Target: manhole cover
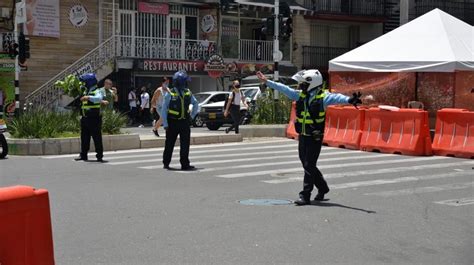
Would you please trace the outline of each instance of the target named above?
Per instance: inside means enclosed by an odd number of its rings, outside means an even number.
[[[268,199],[249,199],[247,200],[243,200],[239,201],[240,204],[247,205],[259,205],[257,206],[264,205],[286,205],[293,204],[293,202],[289,200]]]

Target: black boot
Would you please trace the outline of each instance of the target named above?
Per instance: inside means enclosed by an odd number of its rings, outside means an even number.
[[[308,205],[310,204],[310,200],[306,198],[301,197],[293,203],[295,203],[295,205],[299,206]]]
[[[320,191],[319,190],[314,200],[317,201],[324,201],[325,193],[326,195],[329,191],[329,189],[326,190]]]
[[[88,159],[89,158],[80,155],[79,157],[74,158],[74,161],[87,161]]]
[[[191,165],[186,165],[188,166],[183,166],[182,165],[181,170],[188,171],[195,170],[195,167]]]

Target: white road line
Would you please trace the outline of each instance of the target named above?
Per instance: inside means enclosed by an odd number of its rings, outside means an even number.
[[[462,162],[434,164],[416,166],[408,166],[392,168],[377,169],[373,170],[352,171],[343,173],[338,173],[326,174],[323,176],[327,179],[330,179],[348,177],[353,177],[361,175],[370,175],[379,174],[396,173],[417,170],[443,168],[455,166],[470,165],[474,165],[474,161],[464,161]],[[303,176],[300,177],[295,177],[273,180],[264,181],[265,183],[276,184],[280,184],[296,182],[303,180]],[[294,170],[290,170],[286,172],[274,172],[269,174],[284,173],[303,173],[303,170],[300,168],[295,168]]]
[[[388,197],[394,196],[407,195],[423,193],[436,192],[450,190],[457,190],[462,189],[473,188],[473,186],[474,182],[468,182],[466,183],[459,183],[443,185],[426,187],[419,187],[408,189],[404,189],[391,191],[387,191],[370,193],[365,193],[364,195]]]
[[[446,159],[446,157],[406,157],[402,159],[392,160],[374,161],[366,162],[350,163],[331,165],[326,165],[318,166],[319,169],[339,168],[357,166],[379,165],[381,164],[404,163],[418,162],[420,161],[437,160]],[[282,169],[274,170],[270,170],[250,172],[229,174],[219,175],[215,177],[223,178],[239,178],[244,177],[265,175],[269,174],[286,173],[292,173],[303,172],[302,166],[297,168]]]
[[[195,151],[193,150],[189,151],[193,154],[204,154],[224,152],[235,152],[251,150],[256,150],[258,151],[264,149],[291,149],[295,151],[297,151],[296,149],[296,145],[292,144],[288,145],[284,145],[268,146],[257,146],[242,148],[232,148],[208,150]],[[155,154],[137,155],[119,156],[111,157],[107,157],[107,160],[127,159],[131,159],[149,157],[153,157],[162,156],[162,153],[153,153]],[[268,153],[274,153],[280,151],[272,151]],[[180,152],[176,153],[177,154]]]
[[[259,167],[281,165],[302,164],[299,160],[297,153],[296,155],[287,157],[290,158],[296,158],[296,160],[286,161],[281,161],[268,163],[250,164],[248,165],[230,166],[225,167],[207,168],[196,171],[200,172],[208,172],[224,170],[233,169],[242,169]],[[318,162],[342,161],[343,160],[354,160],[372,158],[391,156],[394,155],[366,153],[368,155],[350,156],[346,157],[326,158],[319,159]],[[327,155],[334,155],[345,154],[348,152],[343,152],[339,153],[330,153]],[[275,158],[258,158],[257,161],[266,160],[270,160]],[[204,164],[216,164],[212,161],[207,162]],[[198,167],[205,163],[197,163],[196,166]],[[231,160],[228,162],[237,162],[239,161]],[[190,172],[183,171],[183,173],[188,173]],[[336,165],[338,166],[333,167],[340,167],[340,165]],[[277,157],[280,158],[286,158],[284,157]],[[256,160],[254,159],[246,161]]]
[[[211,144],[195,145],[191,145],[191,150],[197,149],[217,147],[239,146],[246,145],[254,145],[258,146],[260,144],[267,144],[285,142],[290,142],[293,140],[285,139],[274,139],[276,140],[260,141],[247,141],[241,142],[225,143]],[[165,149],[162,147],[158,148],[134,149],[129,150],[111,151],[104,152],[104,155],[123,154],[131,153],[131,154],[135,153],[156,152],[161,152]],[[70,154],[68,155],[56,155],[40,156],[41,158],[46,159],[56,159],[72,157],[75,157],[79,154]],[[174,150],[179,150],[179,144]],[[95,155],[94,151],[88,153]],[[297,146],[297,142],[295,142],[295,146]]]
[[[451,178],[463,176],[470,176],[469,172],[452,172],[450,173],[437,174],[433,175],[434,174],[423,176],[415,176],[403,177],[391,179],[380,179],[367,181],[363,181],[344,183],[331,185],[331,189],[341,189],[354,188],[372,186],[390,184],[394,184],[399,183],[416,181],[429,180],[445,178]]]
[[[199,167],[203,165],[212,164],[228,163],[237,162],[242,162],[253,161],[257,159],[257,158],[253,157],[252,158],[232,159],[225,160],[207,161],[202,162],[195,164],[191,163],[197,167]],[[292,155],[282,156],[268,157],[258,158],[259,161],[260,160],[271,160],[283,158],[293,158],[297,157],[297,153],[296,153]],[[163,165],[159,165],[157,166],[150,166],[138,167],[141,169],[156,169],[163,168]],[[193,171],[176,171],[176,173],[191,174],[193,174],[197,172],[202,172],[202,170],[197,170]],[[180,167],[180,164],[172,164],[171,167],[178,168]]]
[[[217,158],[240,157],[248,157],[251,155],[266,155],[277,154],[294,153],[293,157],[297,157],[297,150],[288,150],[286,151],[281,151],[277,152],[273,151],[266,152],[246,153],[237,153],[225,154],[213,155],[193,156],[189,158],[191,161],[200,159],[205,158],[205,159],[212,158]],[[143,160],[137,160],[117,162],[107,163],[109,165],[125,165],[134,164],[151,163],[155,163],[162,162],[162,158],[157,159]],[[158,165],[160,166],[140,167],[138,168],[151,169],[162,168],[162,165]],[[243,160],[246,161],[250,161],[260,159],[257,157],[247,158],[250,160]],[[272,159],[278,158],[278,156],[273,156]],[[179,153],[174,157],[179,158]],[[213,160],[213,162],[217,162],[219,160]],[[175,164],[170,166],[176,166]],[[238,158],[234,159],[237,160]]]
[[[227,154],[223,154],[209,155],[205,154],[200,156],[192,156],[189,158],[191,161],[201,159],[217,158],[240,157],[258,156],[267,155],[276,155],[272,158],[278,158],[279,154],[291,153],[295,153],[294,157],[298,158],[297,150],[294,148],[289,148],[283,151],[278,150],[261,152],[234,152]],[[133,164],[154,163],[158,163],[162,162],[162,158],[160,155],[156,155],[157,159],[139,160],[133,160],[107,163],[107,165],[128,165]],[[322,154],[325,156],[339,155],[352,153],[345,151],[338,151],[341,149],[333,149],[331,150],[325,150]],[[162,166],[157,165],[152,167],[139,167],[142,168],[151,169],[162,168]],[[179,152],[174,152],[174,157],[179,159]],[[244,161],[249,161],[261,159],[258,157],[253,157],[252,159]],[[219,160],[212,160],[217,162]],[[259,149],[257,147],[253,149]],[[207,153],[206,151],[202,153]],[[170,166],[175,166],[174,164]]]
[[[474,197],[467,197],[469,198],[465,198],[448,200],[434,202],[434,203],[451,206],[461,206],[470,205],[474,204]]]

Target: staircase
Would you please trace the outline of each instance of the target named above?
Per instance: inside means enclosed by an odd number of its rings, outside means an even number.
[[[384,34],[389,32],[394,29],[400,26],[400,0],[387,0],[385,6],[385,14],[386,14],[388,18],[386,21],[383,26],[383,32]]]
[[[26,97],[24,102],[29,109],[33,108],[56,109],[67,106],[74,99],[62,94],[62,91],[55,86],[56,81],[64,79],[67,75],[74,74],[78,75],[87,72],[95,72],[99,81],[113,72],[116,54],[115,45],[116,37],[112,36],[95,48],[59,73]]]

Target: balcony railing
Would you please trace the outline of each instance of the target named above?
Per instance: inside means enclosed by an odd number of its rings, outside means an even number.
[[[273,41],[262,41],[250,40],[240,39],[240,60],[245,61],[273,61]]]
[[[345,48],[322,47],[312,46],[303,46],[303,68],[310,69],[308,68],[324,69],[328,69],[329,61],[349,51],[351,49]]]
[[[415,0],[415,17],[420,16],[436,8],[438,8],[464,21],[469,24],[474,24],[474,2],[466,0],[462,1],[442,0]]]
[[[223,42],[222,51],[224,58],[233,59],[242,61],[255,62],[273,62],[273,41],[258,40],[242,39],[238,40],[240,41],[231,42],[231,41]],[[289,61],[291,56],[290,47],[288,43],[284,43],[280,42],[280,49],[283,53],[283,61]]]
[[[169,39],[165,38],[140,37],[125,36],[117,36],[117,41],[116,48],[118,57],[131,58],[162,59],[185,60],[207,60],[211,54],[215,53],[216,45],[214,42],[195,40]]]
[[[329,14],[345,15],[362,16],[379,16],[381,17],[386,15],[385,12],[386,0],[304,0],[304,7],[311,10],[318,12],[316,13]]]

